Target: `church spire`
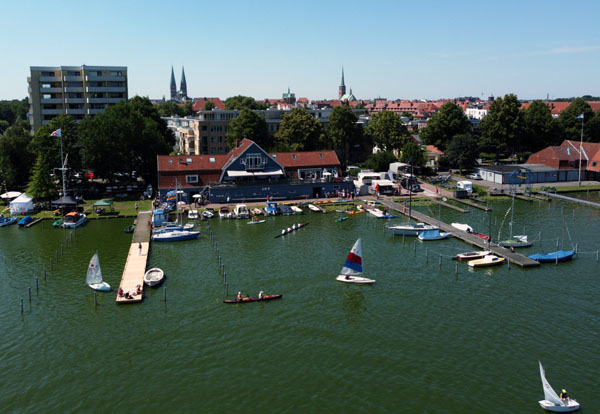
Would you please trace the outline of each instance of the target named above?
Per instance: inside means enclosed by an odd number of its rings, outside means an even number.
[[[176,98],[177,92],[176,84],[173,67],[172,65],[171,79],[170,84],[170,92],[171,100],[173,100]]]
[[[187,86],[184,69],[182,65],[182,72],[180,86],[180,91],[183,98],[187,98]]]
[[[340,100],[346,93],[346,88],[344,80],[344,70],[342,65],[342,70],[341,85],[340,83],[338,94]]]

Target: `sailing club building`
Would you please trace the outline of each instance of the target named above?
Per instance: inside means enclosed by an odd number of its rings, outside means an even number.
[[[274,200],[301,199],[321,197],[341,191],[354,191],[353,181],[344,181],[341,177],[340,163],[335,151],[313,151],[268,153],[253,141],[244,138],[236,147],[226,154],[196,155],[178,155],[158,156],[158,188],[161,196],[176,188],[181,189],[190,201],[195,194],[201,194],[213,203],[239,202],[264,200],[268,197]]]

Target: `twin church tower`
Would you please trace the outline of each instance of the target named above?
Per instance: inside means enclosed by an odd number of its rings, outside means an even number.
[[[179,92],[177,89],[174,72],[173,67],[172,68],[170,86],[170,99],[173,100],[179,100],[179,101],[188,99],[187,92],[187,85],[184,69],[182,66],[182,72]]]

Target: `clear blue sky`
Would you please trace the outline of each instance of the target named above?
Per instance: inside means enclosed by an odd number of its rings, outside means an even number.
[[[112,1],[0,0],[1,26],[0,100],[26,97],[29,66],[92,65],[128,66],[130,96],[168,97],[171,64],[179,87],[182,64],[185,68],[189,95],[193,97],[247,95],[257,99],[278,98],[289,86],[296,96],[317,99],[336,98],[343,64],[347,86],[360,99],[383,97],[390,99],[430,99],[515,93],[521,98],[552,98],[600,94],[598,71],[600,64],[600,0],[586,0],[572,3],[561,1],[372,1],[173,1]]]

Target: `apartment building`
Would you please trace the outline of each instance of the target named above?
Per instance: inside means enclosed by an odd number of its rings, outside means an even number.
[[[127,67],[123,66],[83,66],[37,67],[30,67],[31,75],[28,79],[29,88],[30,120],[31,127],[34,132],[54,118],[62,114],[71,115],[77,122],[87,116],[103,113],[106,107],[128,99]]]

